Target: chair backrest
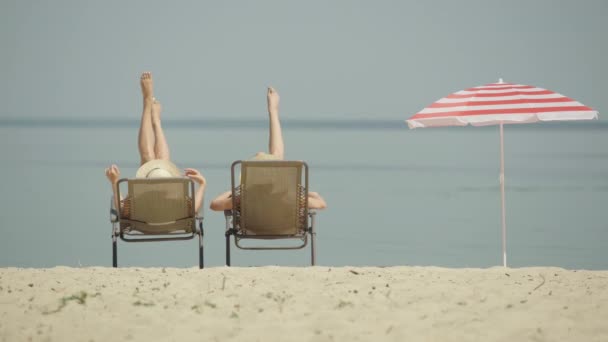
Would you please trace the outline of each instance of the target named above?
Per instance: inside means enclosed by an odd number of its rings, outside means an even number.
[[[307,200],[308,178],[306,163],[299,161],[241,161],[233,163],[232,176],[234,190],[235,168],[236,163],[241,163],[240,192],[240,199],[233,201],[238,211],[238,219],[241,232],[248,235],[265,235],[270,236],[301,235],[307,224]]]
[[[142,232],[159,234],[179,231],[192,232],[195,218],[193,195],[194,189],[192,181],[187,178],[154,178],[150,179],[128,179],[128,199],[130,203],[130,216],[125,221],[130,224],[132,229]]]

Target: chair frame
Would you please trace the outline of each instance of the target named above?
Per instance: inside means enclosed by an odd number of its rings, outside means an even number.
[[[316,211],[308,209],[308,195],[309,183],[308,166],[304,161],[299,161],[304,172],[305,206],[306,228],[298,234],[266,235],[259,235],[243,234],[243,232],[237,229],[234,218],[237,213],[237,204],[236,202],[238,185],[236,183],[237,180],[235,176],[237,167],[242,167],[243,162],[252,163],[282,163],[283,161],[248,161],[238,160],[232,163],[231,168],[232,209],[224,211],[225,218],[226,266],[231,266],[230,240],[230,236],[234,236],[235,246],[244,250],[291,250],[302,249],[308,245],[308,239],[310,234],[311,258],[311,265],[316,266],[316,250],[315,246],[316,238],[315,223]],[[240,244],[240,240],[247,240],[245,239],[256,240],[297,239],[303,240],[301,244],[294,246],[275,246],[247,247]],[[293,161],[284,161],[286,163],[293,163]]]
[[[133,233],[127,232],[121,229],[121,223],[136,222],[144,223],[146,222],[137,221],[121,218],[122,207],[122,201],[118,201],[119,208],[115,207],[114,196],[111,197],[111,201],[110,220],[112,224],[112,232],[111,236],[112,240],[113,250],[112,254],[113,258],[113,267],[116,268],[118,263],[117,246],[118,238],[126,242],[150,242],[169,241],[188,240],[192,239],[196,236],[198,237],[199,259],[199,269],[204,268],[204,250],[203,239],[204,241],[203,215],[198,215],[194,212],[196,207],[195,198],[195,186],[193,181],[188,179],[189,183],[190,197],[192,201],[192,232],[162,233],[141,233],[143,232]],[[121,199],[120,190],[121,183],[126,183],[134,179],[123,178],[118,181],[116,185],[116,196]],[[154,237],[146,237],[150,235]]]

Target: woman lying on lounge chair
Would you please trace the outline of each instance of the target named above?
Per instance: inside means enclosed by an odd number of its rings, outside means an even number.
[[[143,109],[139,133],[138,143],[141,161],[141,165],[136,174],[136,178],[149,178],[178,177],[185,176],[190,178],[199,185],[195,195],[195,204],[196,202],[195,214],[199,211],[203,198],[206,185],[206,180],[199,171],[191,168],[186,168],[183,174],[180,171],[170,160],[169,148],[164,133],[162,129],[160,116],[161,112],[161,104],[153,97],[153,82],[151,72],[145,72],[141,75],[140,82],[143,98]],[[104,171],[111,184],[114,194],[116,208],[123,207],[122,217],[129,217],[129,202],[123,199],[123,206],[119,206],[118,200],[116,194],[116,187],[117,183],[120,178],[120,171],[116,165],[112,165]]]
[[[284,160],[284,146],[281,127],[279,117],[279,95],[273,87],[269,87],[267,93],[267,101],[270,124],[269,139],[269,153],[259,152],[251,159],[255,160]],[[221,211],[232,209],[232,191],[228,191],[219,195],[211,202],[210,207],[212,210]],[[308,207],[311,209],[322,209],[326,208],[326,203],[322,197],[316,192],[308,192]]]

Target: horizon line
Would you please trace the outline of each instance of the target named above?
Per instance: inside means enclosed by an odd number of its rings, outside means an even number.
[[[282,118],[281,123],[285,128],[305,130],[313,129],[334,130],[399,130],[410,131],[404,119],[373,119],[367,118],[345,119],[330,118],[326,119],[312,118],[303,119],[289,118]],[[26,117],[28,118],[0,118],[0,127],[61,128],[126,128],[139,127],[141,119],[109,118],[94,117],[90,118],[74,118],[62,117],[40,118]],[[249,118],[226,118],[214,117],[212,118],[202,118],[164,119],[162,124],[166,127],[177,128],[216,129],[268,129],[268,122],[266,118],[253,119]],[[608,121],[593,120],[591,121],[568,121],[540,122],[524,124],[508,124],[509,128],[514,127],[526,129],[536,128],[538,123],[560,128],[577,129],[608,129]],[[432,130],[443,129],[452,129],[456,127],[448,126],[444,127],[433,127]],[[488,129],[497,125],[474,127],[476,129]],[[458,126],[462,127],[473,127],[471,126]]]

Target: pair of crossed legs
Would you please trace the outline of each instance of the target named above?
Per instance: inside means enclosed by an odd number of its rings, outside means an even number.
[[[162,107],[160,103],[153,95],[153,82],[151,73],[145,71],[141,76],[140,81],[143,98],[143,108],[138,139],[138,146],[142,165],[151,160],[157,159],[170,160],[170,154],[168,145],[161,124],[160,116]]]

